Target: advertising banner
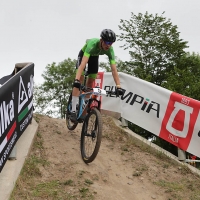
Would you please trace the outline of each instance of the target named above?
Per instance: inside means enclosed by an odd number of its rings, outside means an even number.
[[[33,112],[33,87],[34,67],[34,63],[30,63],[23,68],[15,75],[11,77],[6,83],[1,86],[0,91],[0,172],[1,172],[15,144],[31,121]]]
[[[199,115],[200,102],[196,100],[190,98],[163,88],[156,85],[140,79],[120,72],[119,75],[122,88],[125,89],[125,94],[120,98],[102,97],[102,109],[108,110],[121,113],[121,117],[147,130],[169,142],[173,144],[179,148],[197,156],[200,157],[200,113]],[[107,72],[108,73],[103,73],[102,84],[102,88],[107,90],[115,88],[115,84],[113,79],[112,74]]]

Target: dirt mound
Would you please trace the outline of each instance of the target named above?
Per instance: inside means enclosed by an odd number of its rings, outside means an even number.
[[[53,200],[84,199],[88,200],[92,199],[103,200],[148,200],[152,199],[161,200],[168,200],[173,199],[182,200],[200,199],[200,177],[192,172],[185,166],[180,165],[166,156],[127,134],[123,130],[116,126],[111,118],[107,116],[103,116],[103,137],[100,149],[96,159],[91,164],[87,165],[82,161],[80,153],[80,136],[82,124],[79,124],[77,128],[73,131],[69,131],[65,124],[65,120],[51,118],[47,116],[35,115],[34,117],[39,124],[38,131],[34,143],[12,195],[11,199],[15,200],[34,199],[40,200],[44,199]]]

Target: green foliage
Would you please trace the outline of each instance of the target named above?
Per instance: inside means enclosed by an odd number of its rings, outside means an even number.
[[[178,152],[177,147],[170,143],[166,141],[159,137],[155,136],[154,135],[154,140],[152,142],[161,147],[167,151],[171,153],[176,156],[178,156]]]
[[[45,69],[44,74],[43,72],[42,76],[44,79],[44,83],[41,85],[35,87],[34,94],[35,98],[34,101],[34,105],[36,109],[36,112],[39,112],[40,114],[44,114],[56,116],[60,115],[61,118],[65,117],[64,116],[64,111],[66,110],[66,106],[69,95],[72,89],[72,84],[74,80],[75,76],[75,68],[76,60],[71,60],[69,57],[68,59],[61,62],[56,65],[56,63],[48,64]],[[59,108],[59,110],[56,109]]]
[[[144,129],[130,122],[129,121],[128,126],[131,130],[144,138],[148,139],[146,140],[151,140],[152,142],[153,143],[154,143],[173,154],[177,156],[177,147],[164,140],[163,139],[158,137],[152,133],[147,130]]]
[[[144,138],[148,139],[146,140],[154,138],[155,137],[154,134],[153,134],[150,132],[144,129],[143,129],[140,127],[130,122],[128,122],[128,127],[134,132],[138,134]]]
[[[166,82],[164,82],[162,86],[176,92],[195,99],[200,100],[200,56],[199,54],[191,53],[193,54],[188,53],[187,54],[181,57],[174,68],[174,70],[170,72]]]
[[[120,41],[125,41],[125,43],[122,47],[125,49],[129,49],[131,60],[123,63],[124,68],[121,68],[121,71],[128,74],[133,75],[142,79],[167,88],[181,93],[187,95],[189,94],[189,89],[194,88],[191,86],[192,82],[191,79],[194,74],[186,77],[181,81],[180,71],[184,77],[186,75],[185,68],[183,65],[183,62],[185,66],[192,61],[189,61],[184,50],[184,49],[188,47],[186,42],[181,39],[176,25],[173,25],[171,21],[163,16],[164,11],[160,17],[158,14],[153,15],[146,12],[144,15],[140,13],[137,15],[131,13],[131,20],[120,20],[119,28],[122,32],[118,37]],[[148,131],[136,125],[129,123],[129,128],[143,137],[147,139],[154,138],[154,142],[163,148],[175,154],[176,155],[177,151],[176,147],[161,139],[155,136]],[[192,71],[191,69],[186,71],[188,73]],[[198,87],[194,86],[197,91]],[[191,84],[188,85],[189,81]],[[180,77],[179,79],[176,77]]]
[[[172,70],[179,60],[185,53],[184,49],[187,48],[187,42],[185,42],[179,38],[179,33],[177,30],[177,26],[172,25],[171,21],[163,16],[164,12],[160,17],[157,13],[155,16],[146,12],[144,15],[140,13],[137,15],[131,14],[131,20],[120,20],[121,25],[119,25],[119,29],[123,31],[118,37],[121,42],[125,40],[125,44],[122,47],[125,49],[130,49],[129,53],[131,57],[131,61],[126,62],[126,68],[124,68],[124,72],[135,76],[153,83],[160,85],[165,81],[168,76],[168,73]]]
[[[116,64],[118,72],[126,72],[127,67],[125,62],[124,62],[117,57],[115,57],[116,61]],[[101,70],[102,69],[103,71],[110,72],[111,72],[111,68],[110,66],[109,59],[107,63],[103,62],[100,62],[99,66]]]
[[[99,68],[104,71],[109,72],[111,71],[111,66],[110,68],[109,60],[106,64],[106,62],[100,62],[99,64]]]

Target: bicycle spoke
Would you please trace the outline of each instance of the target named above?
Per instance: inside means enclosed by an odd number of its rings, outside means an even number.
[[[98,110],[94,108],[86,119],[83,126],[81,138],[81,151],[83,160],[87,163],[92,162],[95,158],[99,150],[100,145],[101,141],[102,127],[102,123],[101,116]]]
[[[96,116],[94,114],[90,116],[88,123],[88,128],[87,132],[90,134],[85,135],[85,153],[87,157],[90,157],[92,154],[95,148],[97,139],[96,136],[94,138],[93,134],[94,136],[93,132],[94,126],[96,120]]]

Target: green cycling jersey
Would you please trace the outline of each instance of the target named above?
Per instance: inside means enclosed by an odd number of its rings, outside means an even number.
[[[84,56],[88,57],[88,59],[91,55],[92,56],[107,55],[109,59],[110,63],[110,64],[114,64],[116,63],[115,61],[115,57],[113,48],[111,45],[110,48],[108,50],[104,50],[100,48],[100,39],[96,38],[93,38],[91,39],[86,40],[86,44],[83,46],[82,51],[84,52]]]

